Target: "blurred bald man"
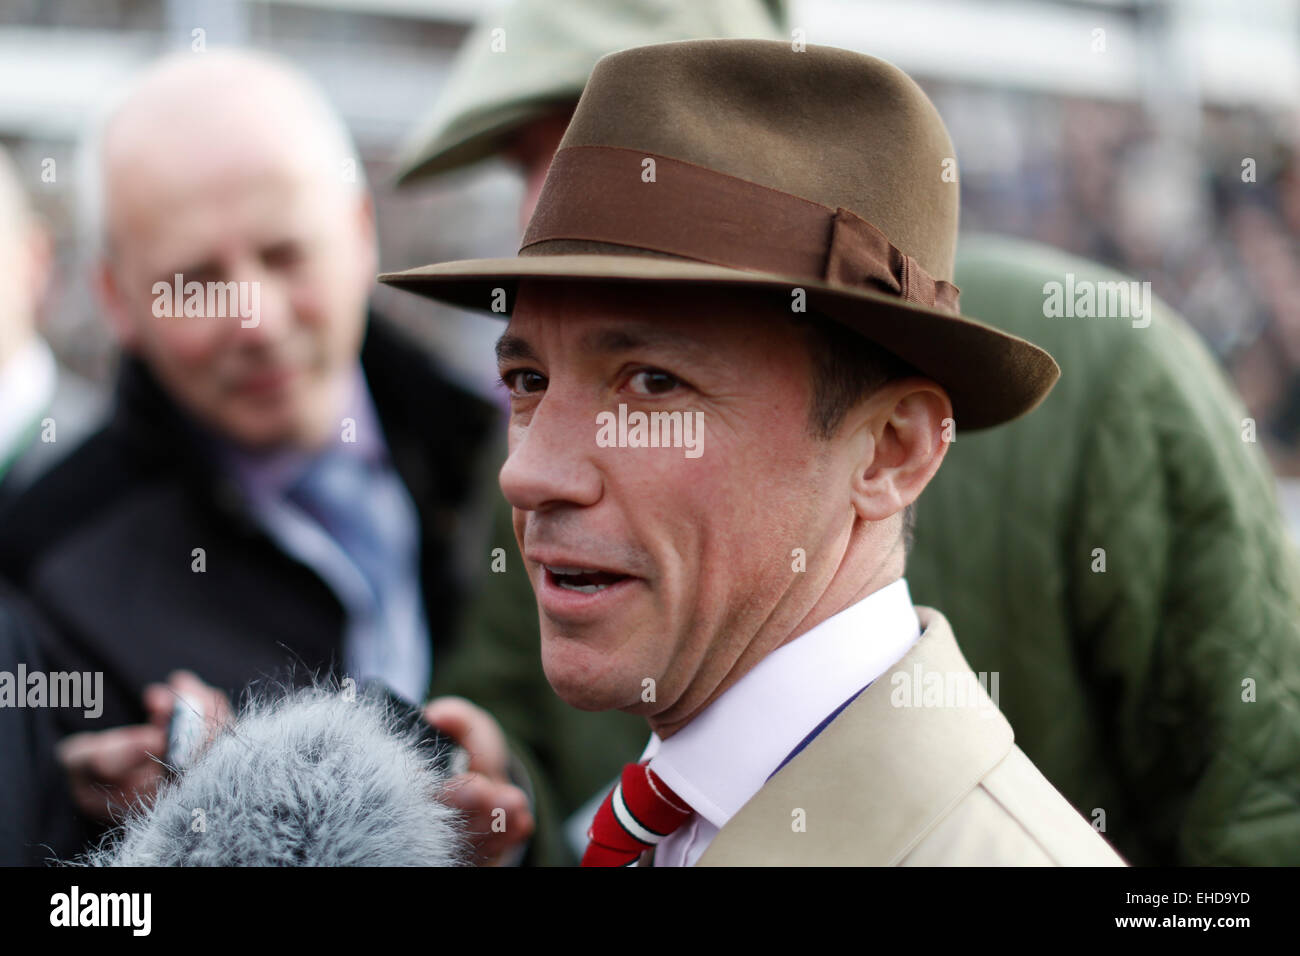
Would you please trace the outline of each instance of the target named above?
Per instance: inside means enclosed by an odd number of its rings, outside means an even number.
[[[232,697],[260,679],[300,682],[322,675],[381,680],[414,705],[427,700],[435,672],[454,656],[456,619],[466,588],[457,549],[471,542],[478,495],[496,493],[478,469],[489,468],[496,411],[443,378],[430,357],[366,309],[377,260],[372,206],[349,135],[313,87],[289,67],[261,55],[229,51],[171,56],[148,70],[98,131],[90,199],[102,245],[97,275],[104,312],[124,352],[112,421],[18,503],[12,523],[0,533],[0,563],[50,619],[60,637],[47,654],[54,669],[104,671],[103,717],[91,723],[70,715],[62,753],[84,810],[104,816],[155,785],[172,702],[155,686],[181,668]],[[527,797],[511,783],[512,755],[494,718],[461,699],[434,701],[429,718],[463,743],[472,742],[469,780],[456,790],[472,820],[498,806],[507,810],[508,830],[480,841],[481,860],[499,861],[533,828]]]
[[[37,318],[50,273],[51,247],[49,235],[31,209],[15,167],[5,151],[0,148],[0,273],[5,279],[0,285],[0,510],[91,432],[102,414],[104,403],[98,391],[88,382],[61,366],[38,330]]]

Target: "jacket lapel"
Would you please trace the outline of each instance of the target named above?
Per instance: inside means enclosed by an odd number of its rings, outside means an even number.
[[[699,861],[700,866],[788,865],[896,865],[1011,749],[1014,739],[1011,726],[978,685],[965,706],[916,706],[911,684],[932,674],[948,683],[971,673],[946,619],[934,609],[916,608],[924,633],[907,655],[878,678],[821,733],[764,786],[717,835]]]

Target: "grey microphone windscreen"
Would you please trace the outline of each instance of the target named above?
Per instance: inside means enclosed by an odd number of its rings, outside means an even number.
[[[79,862],[94,866],[443,866],[464,864],[470,858],[456,812],[439,801],[448,777],[438,766],[434,749],[419,740],[419,731],[402,722],[386,702],[366,694],[346,693],[336,688],[312,687],[274,699],[253,699],[183,773],[164,784],[151,802],[131,812],[121,828]]]

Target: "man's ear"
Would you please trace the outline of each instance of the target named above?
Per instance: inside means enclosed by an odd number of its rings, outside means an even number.
[[[53,266],[53,241],[48,229],[41,222],[31,225],[27,243],[28,271],[26,277],[29,300],[33,303],[33,313],[38,314],[47,293]]]
[[[368,190],[364,190],[358,199],[354,212],[358,234],[358,241],[363,254],[358,258],[365,289],[369,289],[374,284],[379,258],[376,211],[373,196]]]
[[[111,329],[121,349],[132,352],[138,344],[138,330],[130,314],[128,305],[120,285],[109,261],[101,256],[92,268],[92,282]]]
[[[863,403],[859,427],[867,432],[872,440],[860,443],[862,452],[854,467],[850,495],[856,513],[863,520],[877,522],[899,513],[916,500],[937,471],[947,450],[949,433],[946,423],[952,418],[951,400],[942,387],[928,378],[912,377],[888,383]]]

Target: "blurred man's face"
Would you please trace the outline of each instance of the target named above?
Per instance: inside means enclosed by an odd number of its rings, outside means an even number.
[[[782,643],[813,606],[847,541],[854,516],[847,486],[838,489],[835,442],[819,441],[808,433],[811,361],[798,330],[778,316],[760,315],[735,295],[607,292],[540,284],[523,286],[509,328],[498,347],[502,377],[512,393],[508,457],[500,478],[539,603],[544,671],[561,698],[582,709],[625,709],[667,723],[698,711],[752,645]],[[703,432],[698,457],[689,457],[684,447],[604,447],[598,439],[602,412],[617,416],[623,404],[630,423],[635,412],[702,413]],[[794,548],[816,557],[805,573],[791,573]]]
[[[109,178],[110,252],[103,284],[121,343],[146,361],[168,392],[200,421],[244,446],[317,445],[338,428],[338,415],[353,373],[364,328],[365,302],[376,267],[369,202],[357,191],[323,174],[286,144],[253,145],[124,170],[120,163]],[[246,283],[258,315],[156,317],[156,282],[172,286],[178,273],[185,283]]]
[[[550,166],[573,114],[573,106],[569,105],[550,112],[526,124],[513,134],[503,151],[505,156],[519,167],[524,179],[524,188],[520,206],[520,225],[525,228],[533,214]]]

